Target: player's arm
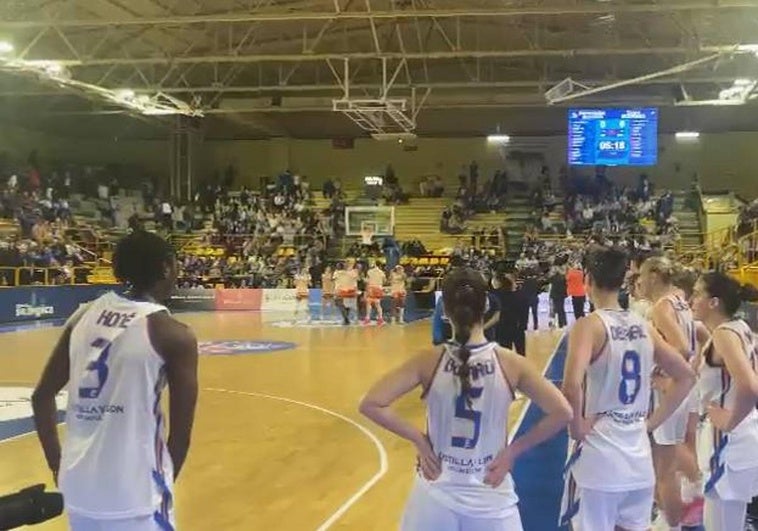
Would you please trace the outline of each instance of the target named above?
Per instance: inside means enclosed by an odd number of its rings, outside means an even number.
[[[186,459],[190,443],[198,392],[198,350],[197,341],[191,329],[180,323],[163,311],[149,316],[148,321],[151,341],[165,362],[167,381],[169,388],[169,438],[167,444],[174,468],[174,479],[178,477]]]
[[[50,356],[32,396],[32,404],[36,429],[48,466],[52,472],[56,482],[61,460],[61,447],[57,429],[57,410],[55,398],[58,393],[68,383],[70,362],[69,355],[69,349],[72,326],[66,326]]]
[[[533,365],[523,357],[507,349],[498,349],[498,354],[506,374],[512,377],[512,385],[523,393],[545,413],[541,420],[524,434],[514,439],[510,445],[512,454],[515,458],[537,445],[550,438],[567,426],[572,419],[573,415],[572,407],[557,387],[535,369]]]
[[[736,396],[733,409],[726,410],[715,405],[710,406],[708,412],[715,426],[724,431],[731,431],[749,414],[756,405],[756,396],[758,396],[758,378],[745,353],[741,340],[737,334],[728,330],[718,329],[713,332],[713,341],[714,349],[720,356],[731,378],[731,384]]]
[[[592,314],[576,321],[568,334],[568,348],[565,362],[562,391],[572,408],[573,417],[569,426],[570,436],[576,440],[582,440],[588,431],[587,419],[583,417],[584,397],[584,380],[593,355],[599,348],[594,337],[605,337],[605,331],[600,319]]]
[[[691,355],[689,342],[684,332],[678,324],[676,320],[675,312],[670,303],[656,304],[653,308],[651,317],[656,329],[662,334],[666,342],[673,347],[687,360]]]
[[[675,411],[686,397],[695,382],[695,374],[692,368],[675,348],[663,339],[653,326],[648,326],[648,332],[653,342],[655,363],[664,370],[667,375],[672,379],[671,385],[667,388],[667,392],[661,395],[661,404],[648,416],[647,425],[648,431],[653,431]]]
[[[426,437],[418,428],[403,418],[391,409],[391,405],[401,397],[422,384],[424,367],[430,363],[430,351],[416,356],[387,374],[372,386],[360,402],[359,411],[374,422],[399,436],[416,444]]]

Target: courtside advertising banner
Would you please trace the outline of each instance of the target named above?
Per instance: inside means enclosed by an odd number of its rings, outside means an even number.
[[[296,289],[264,289],[261,309],[265,311],[294,311],[296,304]]]
[[[262,289],[233,289],[217,288],[215,291],[215,309],[221,311],[256,311],[261,309]]]
[[[0,323],[18,323],[39,321],[51,319],[67,319],[82,305],[110,291],[123,292],[123,287],[119,285],[88,285],[84,286],[65,285],[61,286],[37,286],[4,288],[0,288]]]
[[[216,309],[216,292],[212,289],[187,289],[184,288],[176,290],[171,296],[167,304],[168,308],[173,311],[212,311]]]

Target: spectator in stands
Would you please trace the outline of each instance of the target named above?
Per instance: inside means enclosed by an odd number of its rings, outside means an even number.
[[[331,199],[335,194],[336,190],[333,182],[331,178],[328,178],[322,186],[322,194],[325,199]]]
[[[652,194],[652,186],[646,174],[640,174],[637,190],[637,195],[638,199],[646,203],[650,198]]]

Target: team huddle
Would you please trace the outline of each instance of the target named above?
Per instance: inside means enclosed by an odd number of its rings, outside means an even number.
[[[329,265],[321,276],[322,293],[320,317],[323,321],[336,306],[345,325],[350,325],[352,311],[359,319],[359,302],[362,298],[363,313],[362,324],[367,324],[371,321],[372,309],[375,313],[377,325],[385,324],[384,313],[381,303],[385,295],[385,289],[388,283],[391,300],[391,309],[390,322],[401,323],[405,322],[405,306],[407,291],[406,285],[408,280],[403,267],[399,265],[393,268],[388,277],[384,270],[376,263],[372,263],[364,273],[353,260],[348,259],[345,263],[339,263],[334,271]],[[306,317],[310,319],[309,301],[312,278],[307,269],[303,269],[295,275],[296,304],[294,316],[296,320],[305,307]]]
[[[707,531],[741,531],[748,502],[758,494],[758,387],[756,340],[747,323],[735,317],[743,301],[758,299],[755,288],[743,286],[723,273],[710,272],[686,279],[667,258],[653,257],[629,266],[624,251],[598,247],[587,254],[585,284],[595,311],[575,322],[556,347],[566,358],[561,389],[540,373],[527,358],[486,339],[483,327],[489,285],[480,271],[460,266],[451,270],[442,282],[442,304],[452,326],[453,341],[423,350],[377,382],[361,401],[360,411],[382,427],[414,443],[417,450],[417,474],[401,523],[402,531],[521,531],[522,523],[511,469],[522,454],[567,428],[570,436],[560,522],[581,531],[648,531],[655,506],[669,531],[702,523]],[[197,342],[190,329],[171,317],[164,304],[175,286],[177,265],[173,249],[164,239],[150,233],[136,232],[119,241],[114,256],[114,273],[130,290],[124,295],[107,293],[72,315],[53,351],[32,398],[36,427],[48,465],[63,494],[71,529],[78,531],[173,531],[173,486],[188,453],[198,391]],[[357,305],[360,275],[351,262],[323,275],[324,300],[335,299],[346,322]],[[543,411],[543,418],[511,440],[507,432],[509,410],[518,391]],[[427,409],[426,429],[422,431],[391,408],[395,401],[420,386]],[[380,320],[386,275],[376,264],[365,273],[366,317],[374,307]],[[68,384],[67,434],[62,446],[57,431],[56,394]],[[631,273],[636,276],[633,311],[622,309],[618,294]],[[392,297],[399,303],[406,290],[402,270],[393,270],[389,281]],[[169,439],[165,441],[161,394],[169,385]],[[309,278],[300,275],[297,291],[307,301]]]
[[[596,310],[575,322],[556,347],[565,351],[565,368],[561,390],[540,374],[523,357],[484,338],[483,323],[488,287],[480,272],[465,267],[452,270],[443,281],[443,306],[453,326],[453,339],[440,349],[427,349],[377,382],[362,400],[361,412],[378,424],[415,444],[418,454],[418,474],[400,526],[405,531],[517,531],[522,529],[515,487],[510,475],[515,459],[568,426],[570,439],[559,523],[581,531],[648,531],[657,511],[656,529],[680,530],[684,526],[704,525],[706,531],[742,531],[749,501],[758,494],[758,375],[756,371],[756,341],[747,323],[734,317],[743,301],[755,300],[756,291],[719,272],[683,276],[667,257],[652,257],[630,264],[624,251],[600,247],[589,252],[585,264],[587,292]],[[508,443],[508,410],[517,390],[523,393],[545,413],[541,421]],[[390,409],[393,402],[419,386],[427,406],[426,433]],[[636,305],[625,311],[619,303],[619,290],[631,278]]]

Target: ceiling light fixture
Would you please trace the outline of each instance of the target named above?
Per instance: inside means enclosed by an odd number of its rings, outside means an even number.
[[[699,139],[701,133],[694,131],[680,131],[675,133],[676,140],[694,140]]]
[[[502,134],[493,134],[487,136],[487,142],[490,143],[506,144],[510,142],[510,136]]]

